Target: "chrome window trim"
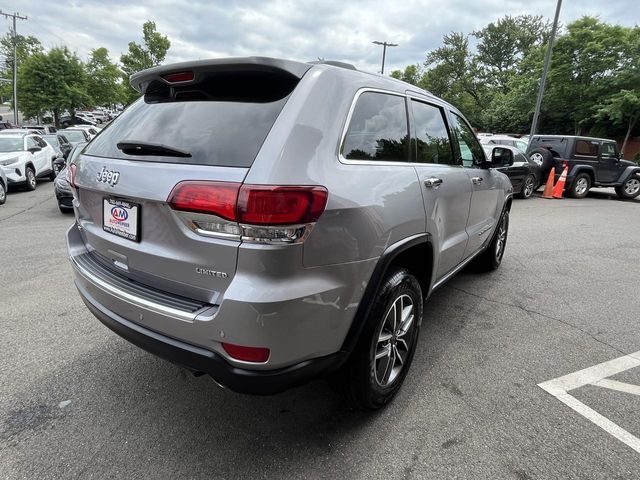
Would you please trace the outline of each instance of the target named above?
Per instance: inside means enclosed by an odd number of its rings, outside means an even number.
[[[360,160],[354,160],[345,158],[342,152],[347,133],[357,101],[363,93],[371,92],[391,95],[401,97],[405,99],[405,112],[406,110],[406,102],[408,97],[406,93],[402,93],[394,91],[375,88],[365,87],[357,90],[352,101],[340,139],[338,147],[338,158],[340,163],[350,165],[369,165],[392,166],[412,166],[417,164],[415,162],[403,161],[396,162],[388,161]],[[409,136],[410,134],[407,116],[407,129]]]

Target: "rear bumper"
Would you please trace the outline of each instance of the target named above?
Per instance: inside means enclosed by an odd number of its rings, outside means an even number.
[[[346,359],[347,355],[344,351],[323,357],[305,361],[285,368],[274,370],[252,370],[242,369],[231,365],[214,352],[176,340],[145,328],[127,320],[102,307],[81,285],[75,282],[84,302],[92,313],[106,326],[120,336],[135,345],[157,356],[192,370],[210,375],[217,383],[239,393],[266,395],[274,394],[302,384],[322,374],[337,369]]]

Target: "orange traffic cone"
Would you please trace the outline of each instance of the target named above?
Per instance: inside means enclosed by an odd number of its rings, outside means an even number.
[[[548,178],[542,197],[545,198],[553,198],[552,192],[553,192],[554,181],[555,177],[555,167],[552,167],[550,172]]]
[[[565,162],[565,166],[561,175],[553,191],[553,198],[562,198],[563,193],[568,171],[568,166]]]

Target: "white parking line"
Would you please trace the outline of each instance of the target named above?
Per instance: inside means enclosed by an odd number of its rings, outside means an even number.
[[[591,385],[636,395],[640,395],[640,386],[611,380],[607,378],[627,370],[640,366],[640,351],[612,360],[539,384],[540,387],[577,412],[640,454],[640,439],[572,396],[568,392],[586,385]]]

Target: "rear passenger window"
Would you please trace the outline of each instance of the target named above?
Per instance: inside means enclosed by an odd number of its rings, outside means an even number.
[[[438,107],[417,101],[412,101],[412,107],[417,143],[417,162],[422,163],[456,164],[452,152],[450,139],[444,118],[444,112]]]
[[[346,159],[403,162],[408,161],[408,143],[409,139],[405,100],[403,96],[394,95],[372,92],[364,92],[359,97],[355,106],[343,144],[342,153]]]
[[[591,156],[596,157],[598,153],[598,142],[589,141],[585,140],[576,140],[575,155]]]

